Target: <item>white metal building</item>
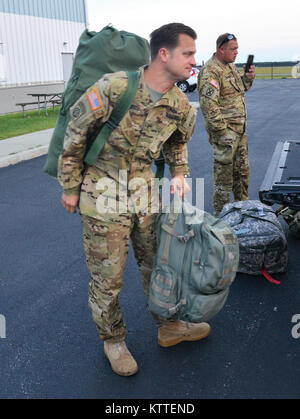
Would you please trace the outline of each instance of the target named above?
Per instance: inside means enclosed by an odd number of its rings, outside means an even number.
[[[0,113],[11,112],[11,108],[3,112],[3,107],[7,108],[8,104],[4,104],[4,99],[9,97],[10,89],[14,89],[13,100],[19,92],[23,92],[26,87],[53,85],[64,86],[70,76],[73,58],[77,48],[80,35],[87,28],[86,5],[85,0],[0,0]]]

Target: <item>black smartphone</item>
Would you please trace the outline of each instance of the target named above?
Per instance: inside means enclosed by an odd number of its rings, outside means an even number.
[[[255,55],[248,55],[248,57],[245,69],[245,73],[249,72],[249,70],[252,64],[253,64],[254,56]]]

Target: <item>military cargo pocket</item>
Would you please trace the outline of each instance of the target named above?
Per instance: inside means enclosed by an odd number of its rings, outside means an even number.
[[[106,237],[107,233],[107,227],[103,226],[99,223],[95,222],[92,218],[86,216],[82,216],[83,228],[83,242],[86,258],[87,263],[92,273],[93,271],[97,272],[103,261],[108,259],[108,250]]]
[[[229,143],[227,144],[213,143],[213,150],[214,158],[215,162],[223,164],[232,164],[233,161],[234,151],[232,144]]]
[[[194,261],[194,265],[192,268],[191,280],[195,288],[200,294],[209,295],[216,293],[228,287],[234,279],[235,277],[238,266],[239,251],[237,239],[230,229],[218,229],[208,226],[207,227],[208,230],[202,230],[203,244],[203,250],[198,261]]]
[[[153,136],[151,140],[150,139],[145,140],[145,146],[147,146],[147,142],[150,140],[151,141],[149,144],[149,149],[151,153],[151,157],[155,159],[159,157],[159,154],[163,145],[170,137],[176,129],[176,125],[172,122],[166,126],[161,129]]]
[[[177,275],[170,267],[166,266],[162,266],[157,268],[152,272],[149,292],[148,307],[150,311],[160,316],[166,318],[170,318],[175,316],[173,315],[177,313],[176,307],[178,303],[179,290],[180,284],[180,280]]]

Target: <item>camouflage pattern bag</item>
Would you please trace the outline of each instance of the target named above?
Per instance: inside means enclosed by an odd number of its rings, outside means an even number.
[[[230,228],[223,222],[187,203],[175,205],[174,202],[158,216],[156,224],[156,232],[158,244],[154,268],[152,272],[149,292],[148,305],[149,310],[158,316],[169,319],[174,319],[197,323],[211,319],[221,310],[227,299],[230,285],[235,278],[239,259],[239,249],[237,239]]]
[[[288,256],[287,241],[281,225],[272,207],[266,205],[257,200],[249,200],[231,203],[225,205],[219,217],[231,227],[237,236],[239,244],[240,256],[238,272],[254,275],[258,275],[263,273],[266,278],[272,282],[280,283],[267,275],[267,273],[276,273],[285,272],[287,268]]]
[[[276,212],[278,213],[276,214],[281,215],[284,220],[285,220],[289,227],[289,230],[294,237],[300,239],[300,211],[297,211],[286,207],[284,208],[280,208],[280,210]]]

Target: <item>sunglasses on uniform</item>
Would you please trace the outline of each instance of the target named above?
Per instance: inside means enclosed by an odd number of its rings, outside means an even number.
[[[235,35],[231,34],[230,34],[226,36],[219,46],[219,48],[224,44],[227,42],[230,42],[228,41],[236,39]]]

